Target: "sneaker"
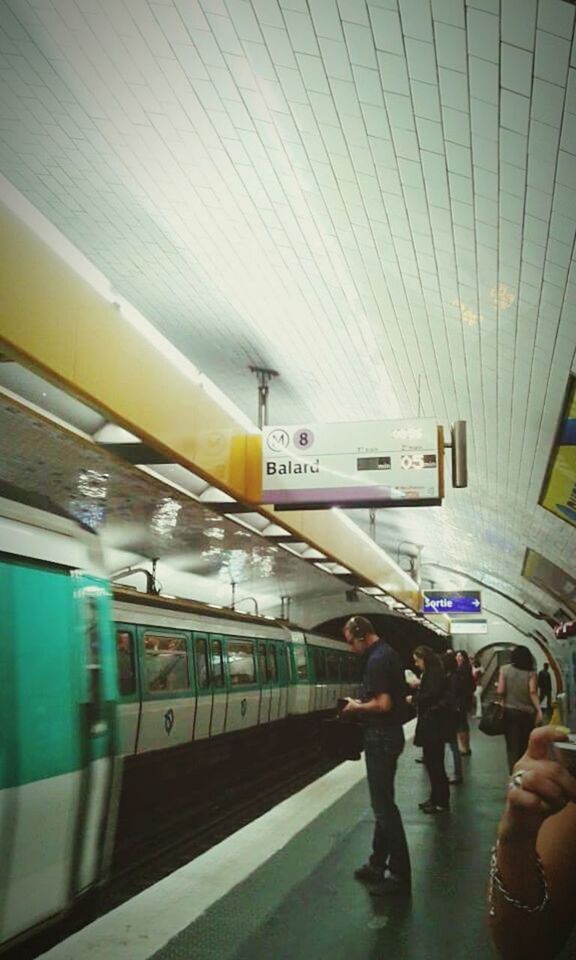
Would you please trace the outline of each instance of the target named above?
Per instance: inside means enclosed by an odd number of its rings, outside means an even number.
[[[422,812],[429,814],[436,814],[440,813],[449,812],[449,807],[430,803],[421,807]]]
[[[373,883],[380,883],[384,881],[384,869],[376,867],[369,863],[366,863],[355,870],[354,873],[355,878],[362,882]]]
[[[396,876],[390,875],[381,880],[379,883],[371,884],[369,888],[370,894],[374,896],[387,895],[392,895],[411,896],[411,890],[410,882]]]

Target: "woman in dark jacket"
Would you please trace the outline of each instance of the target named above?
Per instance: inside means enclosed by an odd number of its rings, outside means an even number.
[[[449,722],[447,699],[447,683],[442,663],[434,651],[426,646],[419,646],[414,650],[413,657],[416,667],[422,671],[420,686],[416,698],[418,716],[414,744],[423,748],[423,759],[430,781],[431,789],[430,798],[419,806],[428,815],[449,811],[449,786],[444,764],[444,750]],[[408,697],[410,703],[413,697]]]
[[[459,746],[461,755],[466,756],[471,754],[470,745],[470,735],[468,717],[473,708],[475,683],[472,668],[468,654],[464,650],[456,651],[457,672],[457,697],[458,701],[457,720],[457,729]]]
[[[447,737],[447,743],[450,748],[453,757],[454,769],[453,778],[449,780],[449,784],[458,784],[463,782],[463,766],[457,736],[460,703],[459,698],[459,682],[456,657],[453,651],[447,651],[442,657],[447,683],[447,693],[448,721],[446,733]]]

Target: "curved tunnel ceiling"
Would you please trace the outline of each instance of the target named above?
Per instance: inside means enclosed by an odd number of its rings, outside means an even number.
[[[309,0],[211,0],[138,3],[4,0],[0,5],[1,53],[0,172],[110,279],[110,283],[249,415],[256,415],[256,384],[248,366],[270,366],[281,373],[271,387],[270,418],[286,423],[430,416],[445,424],[465,418],[469,432],[469,488],[448,491],[442,508],[378,510],[375,526],[377,540],[391,555],[422,548],[422,559],[508,582],[519,598],[551,613],[559,603],[520,576],[526,546],[536,550],[570,574],[576,575],[576,529],[537,505],[576,344],[576,60],[573,6],[560,0]],[[366,510],[351,513],[368,530]]]

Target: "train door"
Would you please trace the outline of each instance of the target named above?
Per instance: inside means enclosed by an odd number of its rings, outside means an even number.
[[[279,680],[278,647],[274,641],[267,641],[267,656],[268,680],[270,687],[270,712],[269,716],[271,722],[279,719],[280,715],[281,694]]]
[[[312,646],[311,649],[313,661],[315,685],[314,686],[314,692],[313,709],[316,711],[321,710],[325,707],[326,691],[326,669],[324,651],[321,647],[316,646]]]
[[[226,733],[258,725],[258,721],[260,697],[260,689],[257,681],[255,655],[255,642],[251,640],[229,637],[225,640],[226,658],[228,673],[228,707],[226,719]]]
[[[119,700],[118,717],[118,741],[120,755],[131,755],[136,752],[141,716],[142,704],[139,692],[141,685],[138,680],[137,635],[136,627],[132,624],[116,623],[115,628],[116,658]]]
[[[196,702],[192,692],[188,648],[188,634],[181,631],[157,627],[138,627],[141,657],[142,689],[142,710],[138,746],[138,752],[154,749],[165,749],[174,745],[187,743],[192,740]]]
[[[221,636],[211,636],[210,641],[210,671],[212,690],[212,709],[210,723],[210,737],[216,736],[223,733],[226,727],[227,703],[228,698],[225,679],[223,642]]]
[[[278,713],[280,718],[285,717],[288,712],[288,703],[290,679],[290,672],[288,646],[284,643],[278,643],[276,647],[278,662],[279,700],[279,709]]]
[[[196,678],[196,709],[194,729],[194,740],[207,739],[210,735],[210,731],[213,703],[213,689],[211,679],[209,648],[209,638],[204,634],[194,633],[193,638],[194,657]]]
[[[113,778],[113,758],[115,746],[114,713],[116,696],[115,664],[110,627],[110,602],[106,587],[92,578],[77,574],[75,578],[75,607],[77,618],[76,629],[79,634],[80,670],[79,686],[82,764],[78,818],[76,822],[76,850],[73,889],[76,894],[95,883],[101,873],[105,834],[110,807]]]
[[[267,724],[270,720],[270,715],[272,692],[269,673],[267,655],[267,644],[265,640],[258,640],[258,662],[260,685],[260,695],[259,724]]]

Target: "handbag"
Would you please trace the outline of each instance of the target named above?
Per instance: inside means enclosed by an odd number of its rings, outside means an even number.
[[[339,761],[350,760],[359,760],[364,746],[364,735],[365,725],[357,721],[338,717],[322,720],[320,727],[320,737],[322,752],[326,758]]]
[[[479,723],[479,730],[489,736],[496,736],[504,734],[505,721],[504,706],[500,701],[494,701],[482,707],[482,716]]]

